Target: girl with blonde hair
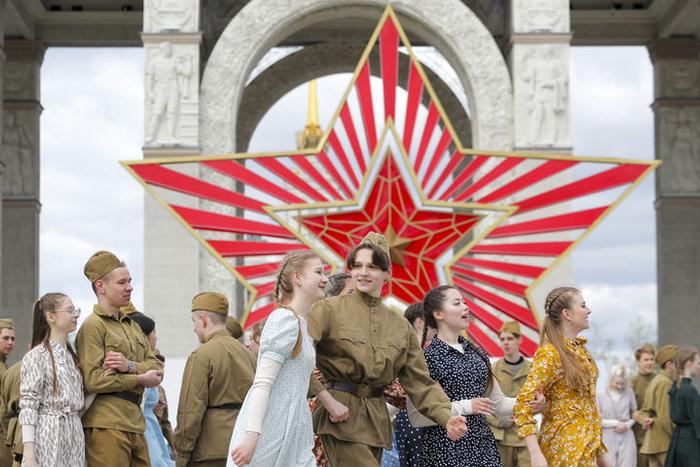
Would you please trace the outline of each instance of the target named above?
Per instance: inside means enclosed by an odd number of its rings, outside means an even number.
[[[525,439],[533,467],[595,466],[608,467],[608,463],[602,455],[607,451],[602,440],[601,422],[596,405],[596,383],[598,371],[591,355],[586,348],[586,339],[577,335],[582,331],[589,328],[589,310],[579,290],[572,287],[561,287],[550,291],[545,301],[545,316],[541,334],[540,346],[535,355],[528,378],[518,395],[514,409],[514,420],[518,427],[518,435]],[[527,403],[533,399],[539,390],[543,393],[548,402],[544,411],[539,440],[536,434],[536,425],[533,412]]]
[[[324,291],[327,281],[323,263],[317,254],[311,251],[295,251],[287,254],[282,261],[277,277],[274,298],[279,306],[268,317],[261,336],[255,379],[245,399],[232,434],[228,466],[284,467],[301,466],[316,467],[316,462],[312,451],[313,443],[313,433],[311,417],[306,398],[311,375],[315,364],[315,349],[307,331],[306,317],[312,305],[325,296]],[[326,409],[334,416],[347,416],[347,410],[325,390],[317,396]]]
[[[607,387],[598,393],[597,400],[600,415],[602,419],[603,441],[608,450],[605,457],[612,466],[619,467],[635,467],[637,463],[637,453],[635,437],[631,429],[635,422],[633,415],[637,410],[637,405],[634,393],[629,386],[629,371],[624,364],[615,364],[610,371]]]
[[[20,406],[19,421],[22,426],[24,449],[22,465],[28,467],[85,466],[85,441],[79,412],[84,406],[84,389],[77,356],[68,341],[68,335],[76,329],[80,310],[75,308],[69,297],[61,293],[47,293],[34,304],[31,349],[23,358],[20,373]]]

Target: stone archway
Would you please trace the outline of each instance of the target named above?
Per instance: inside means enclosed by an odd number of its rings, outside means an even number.
[[[246,78],[267,50],[279,43],[288,35],[325,19],[347,16],[379,18],[386,5],[386,0],[253,0],[241,10],[225,29],[214,48],[204,71],[200,91],[200,138],[203,154],[222,154],[236,151],[235,133],[238,112],[242,101]],[[513,104],[512,88],[507,65],[493,37],[473,12],[458,0],[397,0],[391,3],[404,27],[438,49],[455,70],[469,99],[473,146],[484,149],[505,150],[512,148]]]
[[[304,47],[299,51],[289,55],[267,68],[246,86],[236,120],[236,152],[245,152],[255,129],[268,110],[282,97],[296,87],[313,79],[333,74],[353,71],[366,44],[342,42],[327,42]],[[471,122],[462,104],[437,73],[424,64],[424,69],[445,111],[449,117],[463,145],[471,145]],[[406,88],[405,78],[407,74],[408,58],[405,54],[399,56],[399,65],[400,87]],[[371,55],[370,59],[373,72],[379,71],[378,56]]]

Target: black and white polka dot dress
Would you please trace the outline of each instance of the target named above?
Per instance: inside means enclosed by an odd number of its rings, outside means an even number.
[[[422,449],[419,462],[422,467],[498,467],[502,465],[494,437],[483,415],[466,415],[468,429],[467,433],[455,443],[448,438],[445,429],[439,426],[432,426],[424,429],[421,437]],[[465,353],[460,352],[436,337],[425,351],[425,356],[431,377],[441,385],[445,392],[452,401],[486,397],[488,377],[488,356],[480,349],[461,337],[459,341]]]

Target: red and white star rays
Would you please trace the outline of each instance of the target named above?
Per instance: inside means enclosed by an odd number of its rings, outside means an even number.
[[[368,231],[375,230],[388,236],[392,251],[393,277],[385,292],[391,303],[404,305],[420,300],[426,291],[443,282],[454,284],[464,292],[475,319],[469,333],[492,355],[500,354],[496,333],[505,319],[516,319],[526,328],[522,351],[528,355],[534,354],[538,315],[530,299],[530,291],[656,166],[657,162],[469,150],[462,147],[391,8],[387,7],[363,54],[336,113],[318,147],[312,150],[131,161],[122,163],[153,196],[187,228],[190,233],[238,279],[247,292],[246,327],[265,318],[275,308],[271,297],[276,270],[282,255],[291,250],[313,248],[332,266],[342,268],[344,256]],[[404,46],[410,60],[405,76],[400,76],[399,47]],[[376,56],[381,67],[370,71],[370,57]]]

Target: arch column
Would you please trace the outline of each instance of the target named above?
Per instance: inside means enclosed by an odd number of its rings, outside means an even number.
[[[691,345],[697,342],[697,330],[700,326],[700,315],[697,310],[697,305],[700,301],[700,276],[697,271],[700,260],[700,164],[700,39],[671,38],[656,40],[650,44],[649,50],[654,69],[654,84],[655,144],[656,158],[663,161],[656,174],[657,247],[658,295],[658,345],[670,344]]]
[[[45,49],[44,44],[38,41],[20,40],[7,40],[3,48],[6,58],[3,68],[3,131],[0,158],[5,166],[4,180],[2,186],[2,278],[1,307],[3,316],[15,319],[15,328],[24,331],[17,333],[16,351],[12,355],[16,360],[27,347],[29,336],[26,330],[31,329],[31,310],[39,290],[39,216],[41,207],[39,167],[40,157],[40,116],[43,109],[40,102],[40,75]]]

